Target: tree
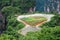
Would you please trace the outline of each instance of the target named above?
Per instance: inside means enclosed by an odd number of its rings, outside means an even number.
[[[39,27],[51,27],[60,26],[60,20],[59,22],[60,18],[60,17],[59,13],[57,16],[57,14],[53,17],[52,17],[50,21],[46,23]]]
[[[47,27],[41,28],[43,29],[35,32],[29,32],[27,35],[27,36],[29,39],[28,40],[30,39],[33,40],[31,39],[36,40],[34,39],[39,40],[60,40],[60,26],[56,26],[52,28],[51,27]]]
[[[0,35],[0,40],[16,40],[16,38],[14,36],[5,34],[1,34],[3,35]]]
[[[20,12],[20,9],[16,7],[8,6],[6,7],[5,7],[1,10],[3,15],[4,15],[5,23],[7,25],[8,20],[7,22],[8,15],[9,16],[14,15]],[[5,26],[5,27],[6,27],[7,26]]]

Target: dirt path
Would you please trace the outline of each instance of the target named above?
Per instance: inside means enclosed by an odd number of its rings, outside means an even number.
[[[50,21],[51,17],[55,16],[51,14],[33,14],[31,15],[22,15],[17,17],[17,19],[20,23],[21,22],[25,24],[25,27],[19,30],[18,29],[18,33],[23,34],[21,35],[26,35],[28,31],[29,32],[32,31],[33,32],[39,30],[41,30],[40,26],[39,28],[38,26],[46,22]],[[48,19],[47,20],[47,21],[42,22],[42,23],[34,27],[33,27],[30,25],[29,25],[23,21],[19,19],[26,17],[30,17],[31,16],[42,16]]]

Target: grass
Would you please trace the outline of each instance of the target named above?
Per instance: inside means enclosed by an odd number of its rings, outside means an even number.
[[[39,17],[27,17],[20,19],[22,20],[29,24],[33,26],[37,24],[36,23],[46,20],[46,18],[45,17],[41,17],[37,16]]]

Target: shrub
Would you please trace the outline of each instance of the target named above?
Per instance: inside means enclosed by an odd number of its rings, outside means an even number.
[[[16,38],[14,36],[5,34],[1,34],[3,35],[0,35],[0,40],[16,40]]]
[[[39,27],[45,27],[43,26],[47,27],[51,27],[60,26],[60,15],[56,15],[50,19],[52,20],[48,22],[46,23],[45,23]]]
[[[37,37],[37,40],[60,40],[60,26],[55,26],[57,27],[52,27],[54,28],[50,27],[46,28],[44,27],[41,31],[31,32],[26,35],[33,38],[30,38],[30,39],[35,38],[36,39]],[[34,40],[34,39],[33,39],[33,40]]]

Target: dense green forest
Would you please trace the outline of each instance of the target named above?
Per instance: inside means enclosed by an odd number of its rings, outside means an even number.
[[[0,0],[0,40],[60,40],[60,15],[59,12],[60,12],[60,7],[59,8],[56,7],[56,8],[53,5],[52,8],[49,8],[50,7],[50,5],[47,5],[47,0],[43,0],[39,2],[41,3],[41,5],[46,5],[46,6],[44,6],[45,7],[45,10],[41,12],[45,14],[54,14],[55,16],[51,18],[51,21],[49,21],[49,22],[45,23],[42,25],[40,26],[43,29],[35,32],[28,32],[26,36],[24,36],[20,34],[17,31],[19,30],[25,26],[23,23],[19,22],[17,20],[16,18],[17,18],[17,16],[19,16],[19,15],[34,14],[38,12],[40,13],[41,11],[36,11],[37,9],[35,9],[35,6],[37,5],[35,0]],[[60,6],[60,0],[54,0],[53,1],[51,0],[50,4],[52,5],[52,3],[58,2],[58,6]],[[51,9],[49,12],[47,12],[47,8]],[[54,10],[52,9],[54,7],[55,8]],[[50,0],[49,0],[50,1]],[[44,3],[45,2],[45,3]],[[44,3],[44,4],[43,3]],[[56,6],[56,5],[55,5]],[[35,10],[34,9],[35,9]],[[58,10],[58,11],[57,11]]]

